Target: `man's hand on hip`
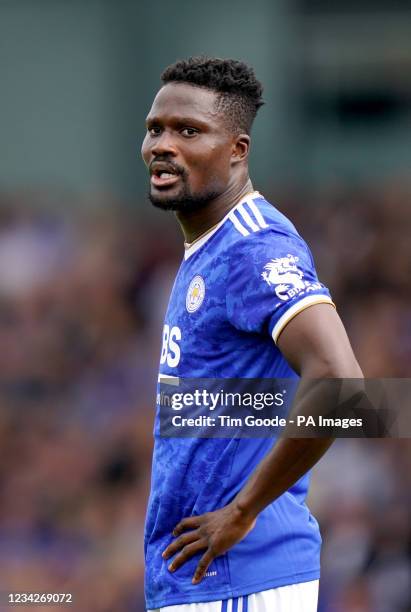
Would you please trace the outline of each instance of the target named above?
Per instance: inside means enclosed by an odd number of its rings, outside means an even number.
[[[201,581],[210,565],[215,558],[223,554],[234,545],[240,541],[253,529],[256,521],[255,517],[247,516],[232,502],[226,506],[215,511],[183,519],[173,530],[173,534],[176,538],[166,549],[162,555],[165,560],[178,553],[168,567],[171,572],[175,571],[194,555],[203,550],[205,551],[198,564],[192,580],[193,584],[197,584]]]

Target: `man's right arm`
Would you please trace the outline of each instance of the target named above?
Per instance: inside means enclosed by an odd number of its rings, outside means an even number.
[[[364,378],[361,369],[355,357],[343,325],[333,306],[326,304],[317,304],[306,309],[289,322],[278,339],[278,345],[282,353],[293,368],[301,377],[296,403],[300,401],[307,404],[306,411],[315,410],[319,402],[323,402],[321,384],[309,386],[311,393],[308,402],[305,391],[305,380],[335,378],[345,378],[352,381],[353,395],[358,389],[359,383],[354,380]],[[255,518],[266,506],[287,490],[319,460],[333,442],[332,438],[316,438],[299,439],[283,437],[279,440],[258,466],[234,501],[241,512]]]
[[[280,439],[258,465],[243,488],[229,504],[221,509],[198,516],[185,518],[177,525],[173,533],[176,538],[167,548],[163,555],[166,559],[181,550],[171,564],[170,571],[175,571],[192,556],[200,551],[205,550],[194,575],[193,583],[200,582],[213,559],[222,554],[244,538],[253,527],[258,514],[269,504],[285,492],[320,459],[332,443],[333,439],[325,438],[296,439],[284,437]],[[305,403],[304,382],[314,379],[343,378],[351,379],[356,387],[355,379],[360,379],[363,375],[354,355],[344,328],[333,306],[326,304],[316,304],[306,309],[289,322],[280,335],[277,346],[301,378],[296,400],[299,394]],[[317,385],[319,398],[315,392],[310,394],[307,410],[321,400],[321,385]]]

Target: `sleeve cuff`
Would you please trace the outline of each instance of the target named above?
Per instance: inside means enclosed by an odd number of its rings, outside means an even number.
[[[329,296],[325,295],[312,295],[304,298],[286,310],[286,311],[277,322],[274,327],[271,334],[275,344],[280,334],[286,325],[298,314],[310,306],[315,304],[324,303],[331,304],[335,309],[335,305]]]

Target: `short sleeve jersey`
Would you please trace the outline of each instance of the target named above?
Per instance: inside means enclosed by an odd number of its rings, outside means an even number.
[[[297,378],[296,374],[290,367],[276,345],[280,333],[290,320],[304,309],[318,303],[332,303],[329,291],[318,280],[310,250],[289,220],[256,191],[240,201],[215,228],[188,247],[174,283],[164,323],[159,377],[212,378]],[[305,503],[308,484],[308,474],[261,512],[252,531],[241,541],[211,564],[204,579],[196,586],[191,581],[201,554],[194,556],[173,574],[169,572],[161,554],[173,539],[172,530],[181,519],[215,510],[229,503],[243,486],[254,469],[276,442],[271,438],[245,439],[161,438],[159,423],[159,406],[157,406],[151,488],[145,531],[146,581],[146,601],[148,609],[179,604],[210,601],[240,596],[289,584],[317,579],[319,575],[320,534],[317,523]]]

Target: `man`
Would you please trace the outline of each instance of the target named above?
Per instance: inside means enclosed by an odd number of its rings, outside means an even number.
[[[162,75],[163,86],[157,94],[147,118],[147,132],[141,152],[150,173],[150,200],[156,207],[174,211],[185,238],[185,254],[172,291],[164,325],[159,377],[206,378],[354,378],[362,375],[327,289],[318,281],[310,252],[291,222],[254,190],[247,170],[251,125],[262,102],[262,87],[249,67],[238,61],[203,58],[191,58],[168,67]],[[251,439],[161,438],[157,411],[152,480],[145,535],[147,608],[151,610],[198,612],[313,612],[317,605],[320,537],[317,523],[304,503],[308,482],[307,472],[332,443],[327,439]]]

